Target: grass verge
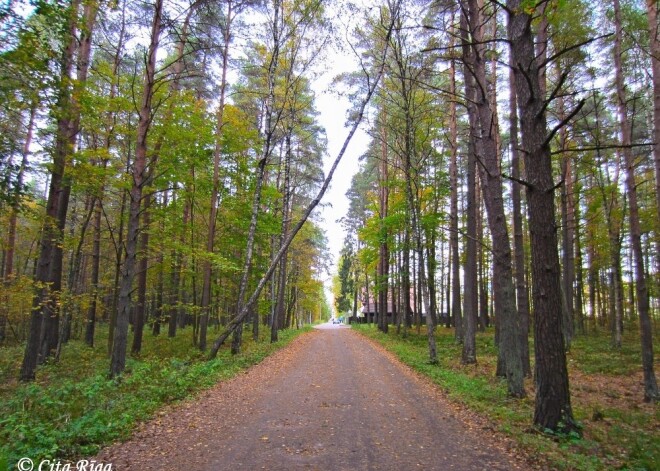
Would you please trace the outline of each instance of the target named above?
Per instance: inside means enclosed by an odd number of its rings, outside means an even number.
[[[455,340],[453,330],[439,328],[436,336],[439,364],[429,365],[426,332],[409,331],[407,335],[398,334],[391,328],[389,334],[384,334],[371,325],[354,325],[355,330],[374,340],[397,356],[401,361],[429,378],[443,389],[451,400],[489,419],[499,431],[513,439],[528,456],[533,456],[537,463],[542,460],[544,468],[556,470],[656,470],[660,459],[660,418],[656,406],[643,403],[639,379],[640,363],[639,342],[633,330],[627,335],[622,349],[613,351],[609,346],[608,336],[596,333],[575,339],[568,356],[574,414],[583,427],[583,436],[552,436],[540,433],[531,427],[534,408],[534,388],[531,379],[526,382],[528,397],[518,401],[508,397],[504,381],[495,377],[497,355],[492,331],[477,334],[478,365],[460,365],[461,347]]]
[[[215,360],[207,361],[202,353],[192,346],[189,331],[183,331],[175,338],[145,335],[143,350],[139,358],[129,358],[124,376],[114,380],[108,379],[109,361],[106,354],[107,329],[101,329],[97,338],[97,347],[92,348],[77,340],[71,341],[64,349],[60,362],[45,365],[37,371],[37,381],[29,384],[17,383],[16,378],[22,356],[22,347],[0,348],[0,469],[12,468],[20,457],[28,457],[37,462],[46,459],[65,460],[96,453],[101,446],[129,436],[137,424],[152,416],[163,405],[186,398],[223,380],[233,377],[239,372],[259,362],[310,328],[281,331],[279,342],[272,344],[266,341],[254,342],[246,334],[242,354],[232,356],[228,349],[222,349]]]

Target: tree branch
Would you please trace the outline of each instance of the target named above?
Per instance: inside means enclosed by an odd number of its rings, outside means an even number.
[[[520,184],[532,190],[536,190],[536,186],[531,183],[526,181],[509,175],[503,172],[502,171],[501,176],[504,178],[509,180]]]
[[[653,142],[643,142],[645,143],[632,144],[628,145],[618,144],[611,144],[594,146],[586,147],[580,147],[560,149],[551,152],[552,155],[564,153],[575,152],[584,152],[597,151],[611,149],[618,149],[631,148],[652,146],[656,144]]]
[[[309,204],[298,222],[285,239],[276,255],[272,259],[269,267],[261,279],[247,302],[242,309],[227,325],[225,330],[215,341],[209,353],[209,360],[216,357],[219,349],[226,340],[244,320],[251,311],[266,284],[270,279],[281,259],[288,249],[294,239],[324,195],[328,188],[335,172],[363,118],[367,106],[376,90],[384,71],[385,63],[385,58],[387,54],[389,42],[397,16],[394,11],[386,30],[386,36],[379,66],[360,105],[356,118],[321,188],[316,196]]]
[[[584,105],[586,101],[585,99],[582,99],[569,115],[568,115],[557,124],[550,132],[543,143],[541,147],[544,147],[548,145],[554,137],[556,133],[570,121],[581,109]]]

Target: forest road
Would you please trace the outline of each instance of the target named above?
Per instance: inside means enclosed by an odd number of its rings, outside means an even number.
[[[418,377],[375,344],[349,328],[327,325],[325,329],[319,329],[296,338],[291,344],[232,380],[220,383],[194,399],[169,408],[147,423],[128,441],[105,449],[94,459],[113,464],[114,470],[170,470],[174,471],[267,470],[508,470],[529,468],[505,452],[503,445],[492,438],[492,433],[461,420],[461,413],[444,399],[438,389]]]

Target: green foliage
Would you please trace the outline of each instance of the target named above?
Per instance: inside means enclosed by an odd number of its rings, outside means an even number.
[[[171,339],[164,336],[145,338],[144,351],[139,359],[129,359],[125,374],[115,381],[107,378],[107,360],[103,348],[91,349],[80,341],[71,341],[60,363],[45,365],[38,381],[30,384],[16,384],[9,374],[15,372],[21,356],[2,353],[2,359],[13,358],[14,365],[2,364],[2,382],[6,385],[0,392],[0,462],[3,456],[11,463],[24,456],[34,459],[56,458],[64,459],[96,453],[101,445],[127,437],[138,423],[148,418],[164,404],[183,399],[222,380],[230,378],[242,370],[261,361],[267,356],[288,343],[303,330],[287,330],[280,334],[280,342],[273,344],[247,340],[243,353],[234,357],[225,349],[214,361],[206,361],[202,353],[190,347],[189,337],[185,334]],[[99,345],[105,345],[100,334]]]
[[[341,315],[352,310],[353,305],[354,289],[355,282],[353,274],[353,264],[354,254],[352,246],[348,240],[346,240],[340,254],[338,275],[337,276],[337,283],[333,283],[333,287],[335,302],[336,311]]]
[[[589,335],[576,337],[571,345],[571,350],[568,354],[568,360],[571,364],[586,374],[600,374],[625,376],[639,371],[641,363],[641,356],[639,344],[638,333],[635,326],[628,324],[624,330],[624,340],[620,349],[615,349],[610,346],[611,338],[609,332],[596,331]]]

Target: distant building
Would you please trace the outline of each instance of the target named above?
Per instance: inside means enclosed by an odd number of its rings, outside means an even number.
[[[350,322],[367,323],[374,322],[377,318],[378,313],[376,310],[377,305],[372,296],[367,299],[366,293],[363,289],[361,300],[362,307],[357,314],[357,319],[351,318]],[[391,293],[388,293],[387,313],[388,323],[392,324],[396,322],[395,315],[399,315],[403,310],[403,306],[396,305],[392,302]],[[410,299],[411,305],[411,313],[414,319],[416,305],[414,293],[411,287],[411,295]],[[422,302],[421,311],[421,319],[423,324],[425,324],[426,318],[426,311]],[[378,307],[378,311],[380,311],[380,307]]]

